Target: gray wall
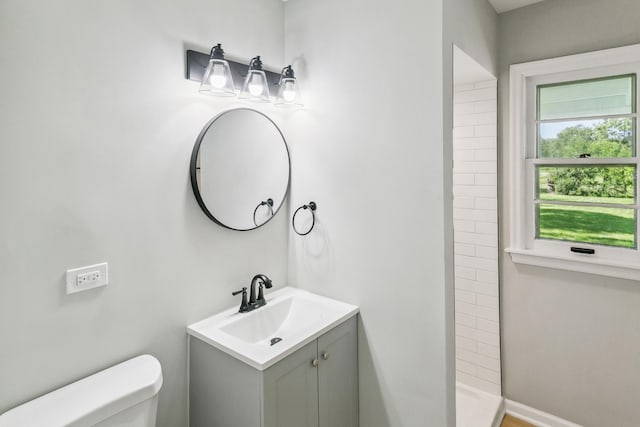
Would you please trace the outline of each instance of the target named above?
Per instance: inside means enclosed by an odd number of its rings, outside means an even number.
[[[292,146],[293,176],[292,208],[312,200],[318,203],[316,228],[308,237],[291,236],[290,278],[297,286],[358,304],[361,308],[359,349],[361,426],[374,427],[453,426],[453,359],[447,348],[449,303],[445,290],[445,238],[449,240],[450,228],[443,228],[445,195],[443,178],[442,91],[443,1],[404,0],[400,2],[379,2],[374,6],[366,0],[296,0],[285,3],[285,59],[293,62],[303,85],[307,105],[285,127],[298,143]]]
[[[283,65],[283,7],[280,0],[245,0],[185,1],[155,0],[91,2],[79,0],[48,2],[30,0],[7,0],[0,2],[0,110],[0,394],[0,412],[43,393],[139,353],[151,353],[161,360],[165,381],[160,395],[159,426],[186,426],[186,325],[237,302],[229,293],[247,283],[255,272],[267,273],[278,287],[286,283],[288,218],[286,210],[266,226],[250,233],[225,230],[207,219],[197,206],[187,177],[191,149],[202,126],[218,112],[237,105],[234,101],[199,96],[197,83],[184,80],[184,46],[197,46],[204,50],[220,41],[230,55],[246,60],[260,52],[268,65]],[[70,296],[64,294],[64,270],[104,261],[110,262],[110,286]],[[265,109],[277,121],[282,121],[279,112]]]
[[[444,2],[445,34],[445,55],[452,55],[451,44],[454,44],[470,56],[484,68],[492,74],[497,75],[499,66],[498,37],[498,15],[487,0],[448,0]],[[449,61],[445,61],[445,66],[448,67]],[[445,77],[449,78],[447,69]]]
[[[503,392],[508,398],[589,427],[613,426],[632,427],[640,425],[640,407],[637,403],[640,375],[640,283],[632,281],[513,264],[508,255],[502,254]],[[500,82],[502,126],[501,130],[502,158],[507,159],[509,155],[508,126],[508,68],[510,64],[639,43],[640,35],[636,19],[640,14],[640,3],[634,0],[552,0],[500,15]],[[502,230],[503,234],[502,249],[509,243],[508,203],[511,190],[507,174],[503,177]],[[501,169],[507,170],[504,160]]]

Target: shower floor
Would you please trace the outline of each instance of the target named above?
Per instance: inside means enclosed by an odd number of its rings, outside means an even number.
[[[457,427],[496,427],[500,426],[500,419],[498,419],[502,412],[503,400],[501,396],[496,396],[463,384],[457,382],[456,387],[456,421]]]

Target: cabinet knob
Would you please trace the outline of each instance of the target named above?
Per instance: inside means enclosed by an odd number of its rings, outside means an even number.
[[[311,364],[312,364],[313,367],[318,367],[319,363],[318,359],[314,359]]]
[[[324,352],[322,355],[322,357],[324,360],[328,360],[329,358],[329,354],[328,352]]]

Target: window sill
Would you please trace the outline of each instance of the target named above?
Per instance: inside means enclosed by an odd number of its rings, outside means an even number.
[[[513,262],[519,264],[523,264],[543,267],[585,273],[609,277],[613,277],[634,280],[640,280],[640,265],[616,262],[606,259],[602,259],[594,258],[589,255],[581,255],[569,256],[550,253],[543,253],[528,249],[506,248],[505,252],[509,253]]]

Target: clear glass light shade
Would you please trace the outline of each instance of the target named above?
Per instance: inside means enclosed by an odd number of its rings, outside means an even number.
[[[235,96],[235,90],[229,65],[227,61],[222,59],[210,59],[203,78],[199,91],[203,93],[220,96]]]
[[[245,99],[256,102],[270,102],[270,95],[266,75],[263,70],[250,70],[246,78],[242,89],[239,96],[240,99]]]
[[[300,89],[295,78],[282,78],[278,90],[275,102],[275,105],[280,106],[293,106],[302,107],[303,103],[302,98],[300,93]]]

